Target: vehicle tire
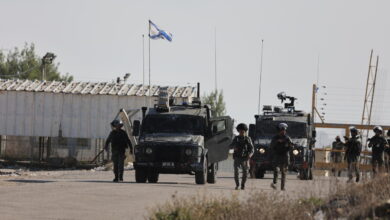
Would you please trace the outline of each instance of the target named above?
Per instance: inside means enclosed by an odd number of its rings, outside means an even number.
[[[135,179],[137,183],[146,183],[147,179],[147,170],[143,168],[137,168],[139,169],[135,169]]]
[[[256,179],[263,179],[265,174],[265,170],[261,169],[256,169],[255,171],[255,175]]]
[[[207,177],[207,183],[214,184],[216,183],[217,179],[218,163],[212,163],[209,168],[208,170]]]
[[[148,182],[151,183],[156,183],[158,182],[159,174],[157,171],[150,171],[147,176]]]
[[[303,168],[299,170],[299,179],[301,180],[305,180],[306,178],[306,169]]]
[[[206,177],[208,168],[207,163],[207,159],[205,156],[202,161],[203,161],[203,164],[202,171],[196,171],[195,174],[195,180],[196,184],[205,184],[206,182]]]

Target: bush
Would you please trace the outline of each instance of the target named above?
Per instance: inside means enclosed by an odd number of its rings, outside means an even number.
[[[338,184],[331,184],[335,188],[330,189],[330,195],[315,196],[311,193],[306,194],[307,198],[292,198],[284,194],[277,192],[271,192],[257,191],[251,192],[249,197],[245,198],[240,197],[235,193],[228,197],[224,196],[211,196],[205,193],[201,195],[192,196],[184,198],[179,198],[174,194],[172,200],[151,210],[149,219],[156,220],[194,220],[229,219],[304,219],[333,219],[337,218],[356,219],[363,219],[380,217],[386,219],[390,218],[390,176],[385,176],[360,184],[348,184],[343,186]]]

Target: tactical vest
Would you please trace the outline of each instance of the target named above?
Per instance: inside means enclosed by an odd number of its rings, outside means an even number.
[[[233,154],[233,158],[236,159],[242,158],[246,158],[250,155],[250,151],[249,147],[250,143],[249,141],[249,137],[246,136],[242,137],[236,136],[235,139],[236,145],[236,149]]]

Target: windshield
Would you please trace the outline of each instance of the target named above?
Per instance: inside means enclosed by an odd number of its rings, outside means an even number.
[[[143,122],[142,129],[142,134],[163,133],[186,133],[196,135],[202,135],[204,130],[204,125],[202,117],[196,116],[168,114],[162,115],[150,115],[145,118]]]
[[[300,122],[277,121],[267,120],[263,120],[265,121],[261,121],[257,122],[256,129],[256,133],[258,137],[272,137],[277,134],[277,126],[281,123],[287,123],[288,127],[287,131],[287,135],[291,137],[292,138],[306,138],[307,136],[307,127],[306,123]]]

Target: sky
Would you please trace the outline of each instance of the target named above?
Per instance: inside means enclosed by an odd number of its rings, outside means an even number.
[[[26,43],[35,43],[38,54],[43,55],[49,51],[57,55],[56,61],[60,63],[59,71],[73,75],[76,81],[89,81],[94,82],[111,81],[127,73],[132,73],[128,83],[143,83],[143,47],[142,34],[147,35],[149,18],[162,29],[173,33],[173,41],[156,40],[151,42],[151,83],[159,85],[195,85],[200,81],[202,94],[215,90],[214,71],[215,67],[214,40],[216,32],[217,64],[217,88],[223,90],[228,114],[238,122],[253,123],[258,106],[261,40],[264,39],[261,104],[280,105],[280,101],[275,98],[278,92],[285,91],[288,95],[298,97],[297,108],[310,111],[311,105],[312,85],[317,82],[326,88],[320,89],[319,94],[327,104],[325,117],[328,122],[355,122],[360,120],[362,111],[370,50],[374,48],[374,54],[380,56],[379,66],[381,75],[380,87],[377,92],[383,104],[376,108],[378,123],[390,121],[390,117],[386,113],[387,71],[390,66],[390,15],[388,11],[390,7],[390,1],[384,0],[367,1],[357,0],[284,0],[256,0],[252,1],[206,0],[189,1],[177,0],[154,1],[106,0],[68,0],[64,1],[50,0],[0,0],[0,49],[7,50],[16,46],[21,47]],[[148,40],[145,36],[145,61],[146,83],[148,80]]]

